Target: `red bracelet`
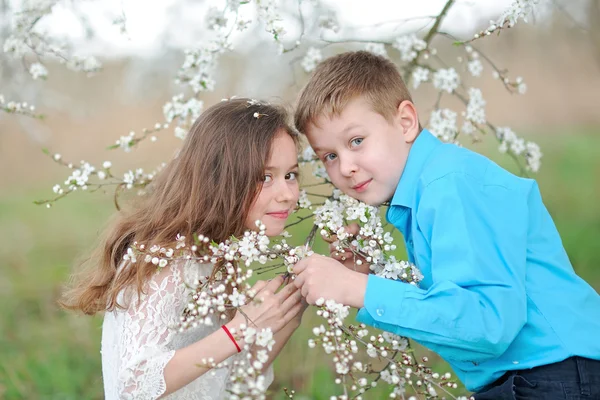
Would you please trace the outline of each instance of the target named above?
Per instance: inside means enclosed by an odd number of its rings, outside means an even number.
[[[241,352],[241,348],[239,346],[237,342],[229,330],[225,325],[222,325],[222,328],[226,333],[234,344],[239,354]]]

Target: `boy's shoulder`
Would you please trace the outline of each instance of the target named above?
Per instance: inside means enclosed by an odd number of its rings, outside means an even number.
[[[426,164],[419,179],[422,186],[427,186],[436,181],[441,180],[452,180],[456,178],[463,179],[475,184],[484,185],[494,185],[503,186],[507,188],[514,188],[521,187],[526,179],[521,178],[511,173],[488,158],[480,154],[466,148],[458,146],[454,144],[442,143],[433,151]]]

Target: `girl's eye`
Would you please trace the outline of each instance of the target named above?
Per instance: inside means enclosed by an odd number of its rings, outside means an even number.
[[[360,145],[363,141],[365,139],[361,138],[356,138],[351,140],[351,145],[356,146]]]
[[[272,181],[272,176],[270,175],[265,175],[263,179],[264,184],[265,183],[268,183]]]
[[[333,161],[337,156],[337,155],[333,153],[329,153],[324,156],[324,161]]]
[[[285,180],[297,180],[298,176],[298,172],[291,172],[287,174],[285,178],[287,179]]]

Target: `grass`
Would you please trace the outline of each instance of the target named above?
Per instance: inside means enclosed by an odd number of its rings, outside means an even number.
[[[101,317],[82,317],[58,310],[56,300],[76,258],[86,252],[113,211],[112,199],[108,196],[79,194],[63,200],[50,210],[32,204],[33,200],[48,196],[47,190],[15,188],[4,192],[0,197],[0,272],[3,277],[0,282],[0,399],[98,399],[103,397],[101,375],[100,352]],[[600,207],[597,203],[600,193],[600,160],[597,156],[600,139],[597,129],[576,131],[559,135],[534,135],[545,153],[541,172],[535,176],[539,183],[547,206],[554,218],[574,267],[596,290],[600,290],[600,255],[596,250],[596,238],[600,236]],[[309,350],[305,344],[318,320],[311,312],[276,362],[276,380],[273,386],[275,399],[284,399],[282,387],[293,387],[298,393],[296,399],[328,399],[331,394],[336,393],[330,361],[315,350]],[[514,169],[513,162],[495,153],[493,143],[484,143],[479,149],[507,167]],[[379,389],[366,398],[381,398],[386,391]],[[430,356],[438,364],[438,371],[448,369],[436,356]],[[321,243],[315,250],[325,251]],[[305,231],[309,226],[303,225],[298,230]],[[10,196],[11,191],[23,194]]]

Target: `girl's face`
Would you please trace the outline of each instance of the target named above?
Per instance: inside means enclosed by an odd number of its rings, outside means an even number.
[[[262,188],[251,208],[246,223],[246,229],[256,230],[255,220],[260,220],[266,227],[266,236],[276,236],[283,232],[287,218],[295,208],[299,197],[298,168],[297,149],[293,140],[287,132],[279,131],[272,142],[269,161],[267,161]]]

